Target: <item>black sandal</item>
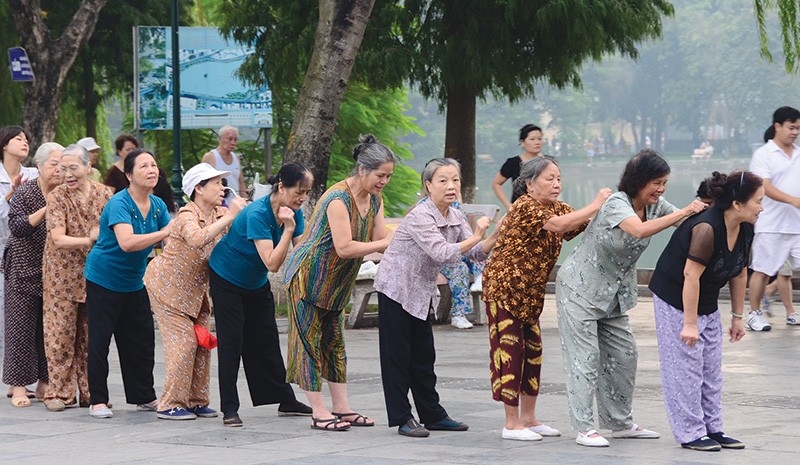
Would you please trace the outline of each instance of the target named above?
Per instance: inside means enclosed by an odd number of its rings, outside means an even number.
[[[350,424],[345,424],[346,422],[336,417],[328,419],[320,419],[312,417],[312,423],[311,428],[320,430],[329,431],[345,431],[350,428]]]
[[[361,414],[355,412],[345,413],[340,413],[332,412],[338,419],[349,422],[351,426],[362,427],[371,427],[375,425],[375,421]],[[356,417],[351,420],[346,420],[342,417],[352,417],[352,416]],[[372,420],[372,423],[367,423],[368,420]]]

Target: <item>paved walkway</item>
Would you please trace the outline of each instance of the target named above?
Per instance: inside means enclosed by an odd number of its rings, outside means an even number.
[[[0,404],[0,464],[262,464],[281,463],[304,464],[531,464],[726,464],[800,464],[798,439],[800,399],[795,388],[800,370],[800,328],[786,327],[776,316],[772,333],[749,333],[740,343],[724,345],[724,405],[725,431],[747,443],[746,450],[705,453],[683,450],[674,444],[666,420],[661,394],[651,301],[645,297],[631,315],[640,353],[634,416],[636,423],[663,433],[659,440],[612,440],[610,448],[592,449],[576,445],[568,423],[567,406],[552,296],[548,296],[542,323],[545,350],[542,391],[537,411],[539,419],[564,432],[564,436],[528,444],[500,439],[503,417],[501,405],[491,400],[488,376],[488,344],[485,327],[460,332],[448,326],[436,327],[438,390],[450,415],[469,424],[471,430],[461,433],[433,432],[428,439],[403,438],[387,425],[380,380],[377,329],[347,330],[350,375],[349,394],[354,408],[377,419],[378,426],[339,433],[311,431],[309,418],[278,418],[275,406],[250,407],[246,385],[240,373],[241,414],[245,428],[223,428],[221,418],[179,422],[159,420],[151,413],[136,412],[134,407],[124,404],[118,363],[114,354],[109,382],[115,417],[107,420],[90,419],[86,409],[70,409],[61,413],[50,413],[39,402],[26,409],[13,408],[8,401]],[[212,407],[217,407],[216,355],[212,375]],[[156,364],[156,383],[163,381],[164,364]],[[159,335],[157,360],[162,360]]]

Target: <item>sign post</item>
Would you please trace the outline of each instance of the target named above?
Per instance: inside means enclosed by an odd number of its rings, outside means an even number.
[[[8,49],[8,53],[10,66],[11,78],[12,82],[32,82],[35,78],[29,59],[25,50],[21,47],[13,47]]]

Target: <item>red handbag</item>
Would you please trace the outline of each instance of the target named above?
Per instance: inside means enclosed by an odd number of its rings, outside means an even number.
[[[197,341],[199,346],[205,348],[209,350],[216,348],[218,344],[217,338],[212,334],[205,327],[198,325],[194,325],[194,330],[196,335]]]

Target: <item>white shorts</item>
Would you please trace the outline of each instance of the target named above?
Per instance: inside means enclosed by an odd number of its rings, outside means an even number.
[[[787,260],[791,261],[793,270],[800,269],[800,234],[770,233],[756,233],[753,242],[751,268],[755,271],[763,273],[769,276],[774,276]]]

